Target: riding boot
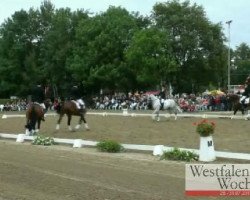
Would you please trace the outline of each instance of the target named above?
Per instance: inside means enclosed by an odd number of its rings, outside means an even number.
[[[80,107],[79,112],[82,113],[84,112],[84,108],[83,105],[80,105]]]

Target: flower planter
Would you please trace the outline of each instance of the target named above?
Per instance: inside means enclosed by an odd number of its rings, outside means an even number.
[[[211,162],[215,160],[216,159],[214,147],[213,139],[211,135],[210,136],[204,137],[200,137],[200,144],[199,157],[199,161],[207,162]]]

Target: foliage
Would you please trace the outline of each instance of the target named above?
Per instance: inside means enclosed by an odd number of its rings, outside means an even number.
[[[172,149],[174,150],[169,151],[165,151],[161,157],[160,156],[161,161],[162,159],[175,160],[188,161],[188,162],[196,160],[195,161],[199,160],[198,159],[198,155],[190,151],[184,151],[177,148]]]
[[[99,151],[113,153],[120,152],[124,149],[122,145],[115,141],[109,140],[106,140],[99,142],[96,146]]]
[[[211,121],[209,121],[205,119],[198,122],[193,124],[196,126],[196,131],[200,136],[205,137],[209,136],[214,133],[215,127],[215,123]]]
[[[166,31],[157,29],[156,27],[149,27],[151,28],[144,29],[136,32],[125,54],[127,59],[128,65],[131,70],[136,76],[139,89],[147,87],[154,87],[156,83],[160,84],[160,80],[164,80],[168,79],[171,75],[171,73],[177,71],[177,67],[173,54],[168,35],[170,34]]]
[[[0,104],[5,104],[11,100],[9,99],[0,99]]]
[[[185,1],[171,0],[164,3],[157,3],[153,6],[151,17],[143,16],[138,13],[130,13],[124,8],[111,6],[104,12],[93,15],[83,9],[72,12],[69,8],[55,9],[51,1],[45,0],[38,9],[31,8],[27,11],[23,10],[17,11],[1,24],[0,29],[0,98],[6,98],[12,95],[26,98],[32,86],[38,82],[53,85],[59,96],[67,98],[67,90],[73,82],[81,83],[88,94],[97,94],[102,88],[114,92],[124,92],[140,90],[156,89],[161,83],[171,83],[175,92],[200,92],[210,84],[217,88],[227,87],[227,49],[223,42],[225,38],[221,24],[214,24],[208,19],[202,6]],[[249,72],[249,46],[242,44],[232,54],[235,58],[235,65],[232,71],[232,83],[241,84]]]
[[[54,139],[50,137],[48,137],[41,135],[37,135],[39,136],[36,136],[32,143],[32,144],[37,145],[42,145],[47,146],[54,145],[55,143]]]
[[[234,85],[243,85],[246,78],[250,73],[250,47],[245,43],[241,43],[243,44],[239,45],[235,51],[236,52],[232,52],[232,57],[231,66],[232,70],[231,75],[231,84]]]
[[[183,91],[188,92],[192,92],[192,90],[199,90],[199,86],[208,85],[211,80],[217,84],[222,81],[221,78],[225,75],[226,67],[226,49],[223,43],[224,41],[221,24],[212,24],[207,17],[203,7],[196,4],[192,4],[188,1],[181,2],[176,0],[166,2],[156,3],[153,8],[153,17],[156,22],[156,26],[160,29],[166,29],[169,31],[172,50],[179,70],[175,73],[172,73],[172,78],[168,80],[171,81],[178,92]],[[200,75],[206,74],[206,77]]]

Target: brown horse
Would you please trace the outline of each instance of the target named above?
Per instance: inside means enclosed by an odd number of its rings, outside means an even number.
[[[89,130],[89,128],[85,118],[86,110],[85,108],[84,108],[80,110],[77,107],[75,103],[69,100],[61,102],[55,106],[55,109],[59,115],[59,118],[57,122],[56,130],[59,130],[60,128],[60,124],[63,117],[66,113],[68,119],[67,122],[68,128],[70,131],[74,131],[73,130],[71,127],[71,122],[72,116],[80,116],[79,122],[78,123],[75,128],[75,129],[79,129],[81,125],[82,122],[84,122],[84,125],[87,130]]]
[[[237,111],[241,111],[242,113],[243,116],[247,110],[249,112],[248,110],[250,109],[250,103],[248,103],[245,107],[240,101],[240,96],[236,94],[228,94],[227,97],[228,101],[232,104],[232,108],[234,112],[233,115],[236,115]],[[232,115],[231,120],[233,117]]]
[[[43,110],[42,106],[37,103],[34,103],[30,102],[26,111],[26,126],[25,124],[26,131],[26,135],[32,135],[35,133],[39,132],[41,123],[41,121],[45,121],[44,119],[44,115],[47,111],[51,104],[51,100],[49,99],[44,100],[45,110]],[[36,130],[36,126],[37,124],[37,128]]]
[[[30,103],[26,111],[26,126],[25,124],[26,131],[26,135],[33,135],[35,133],[39,132],[42,119],[43,121],[44,119],[44,113],[43,109],[39,104],[35,103]],[[37,125],[37,130],[36,127],[36,123]]]

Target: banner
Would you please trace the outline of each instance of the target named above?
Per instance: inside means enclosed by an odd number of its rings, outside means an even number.
[[[250,196],[250,164],[186,164],[185,188],[185,192],[187,196]]]

